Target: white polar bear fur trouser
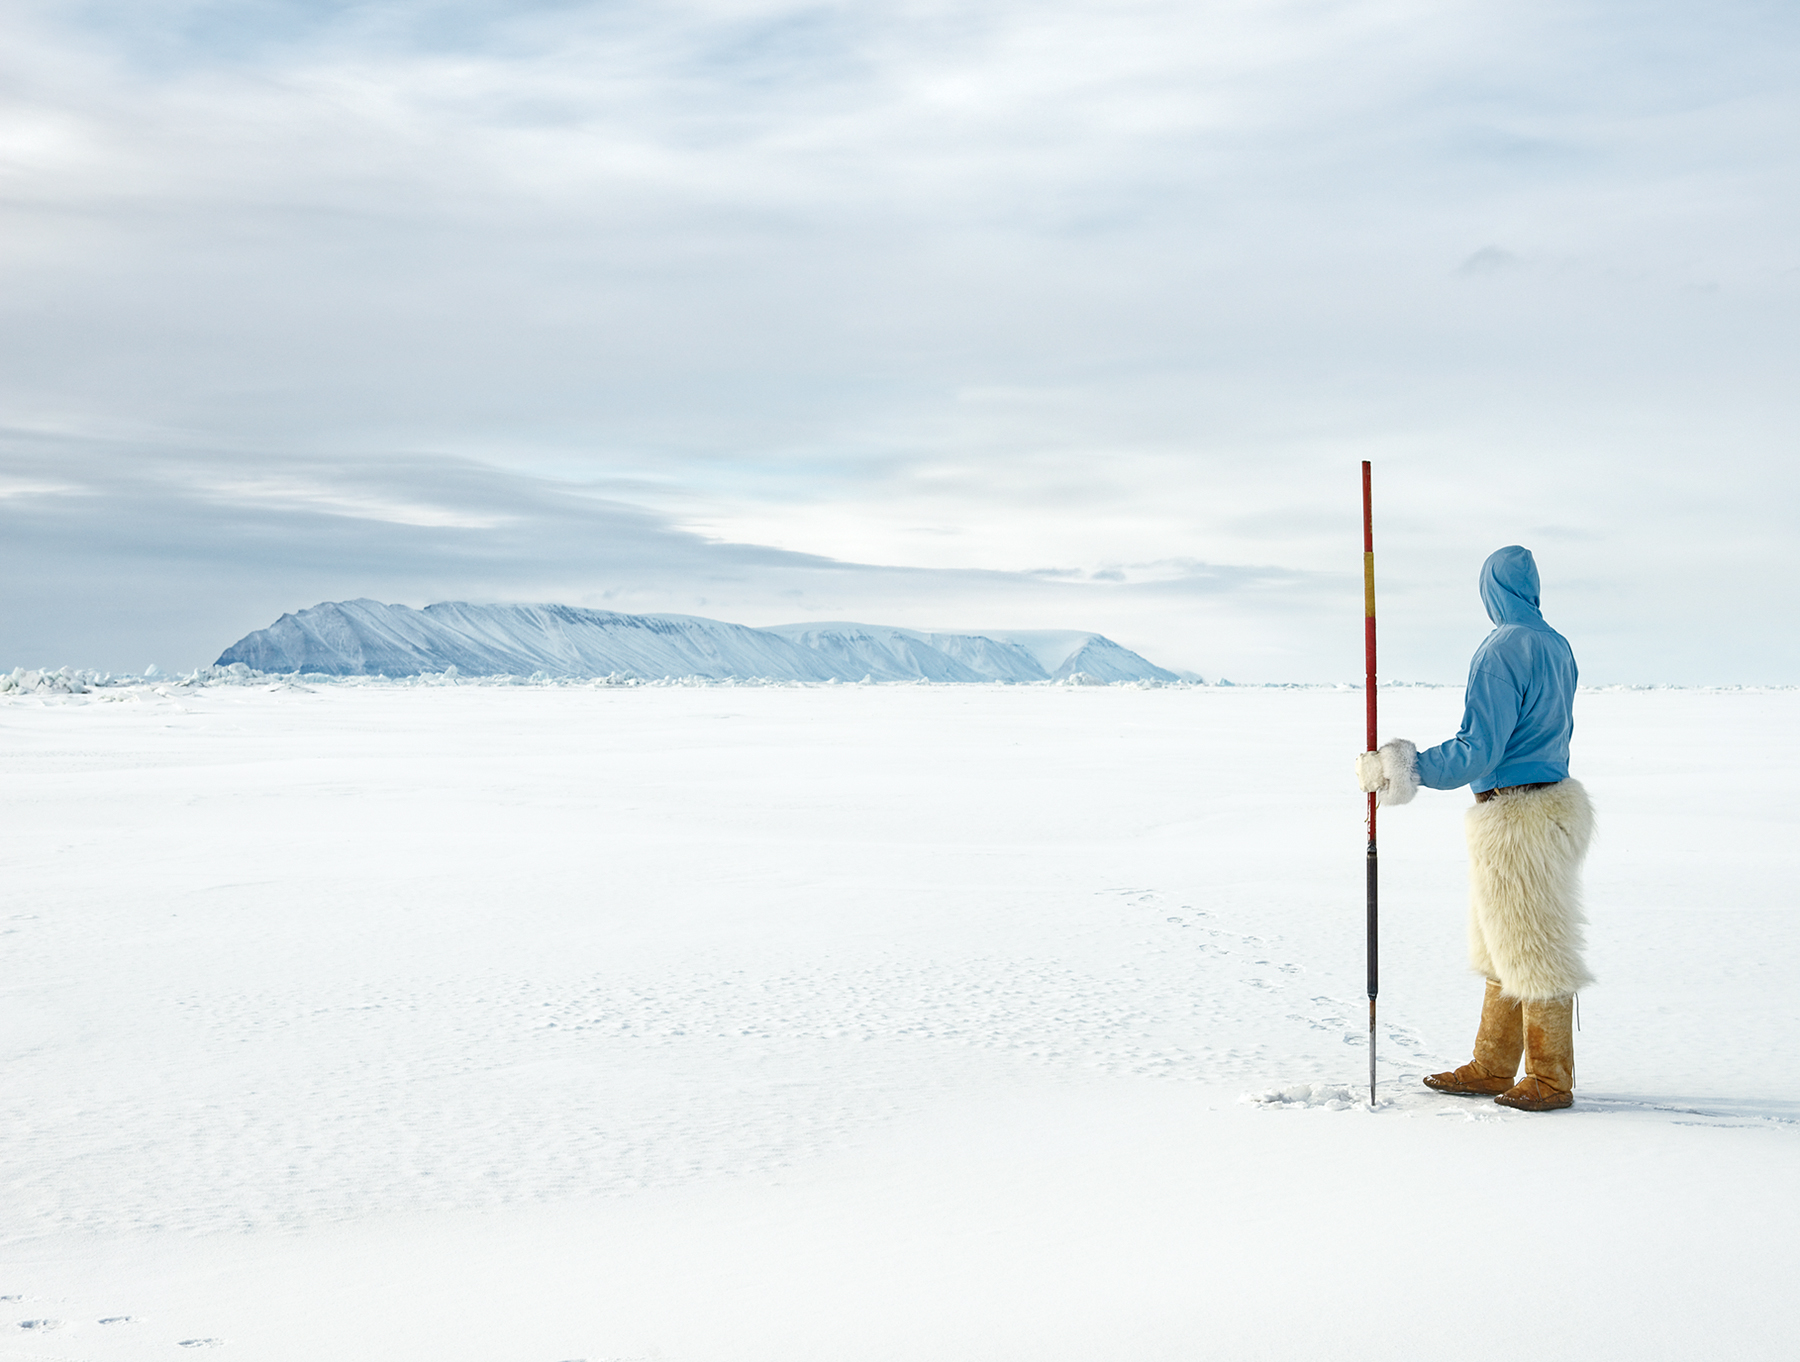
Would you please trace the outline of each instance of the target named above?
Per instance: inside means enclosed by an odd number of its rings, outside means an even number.
[[[1581,909],[1579,871],[1593,832],[1593,812],[1584,788],[1572,779],[1539,789],[1499,794],[1468,809],[1465,820],[1470,856],[1470,962],[1472,969],[1500,982],[1504,996],[1529,1002],[1566,997],[1592,982],[1583,960],[1585,918]]]

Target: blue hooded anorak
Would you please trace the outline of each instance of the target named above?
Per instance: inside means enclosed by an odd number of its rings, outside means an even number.
[[[1530,551],[1509,545],[1488,557],[1480,573],[1480,595],[1496,628],[1481,644],[1472,660],[1467,684],[1465,714],[1457,737],[1417,755],[1419,782],[1434,789],[1455,789],[1467,783],[1477,793],[1496,788],[1566,779],[1573,726],[1572,709],[1578,673],[1570,644],[1544,621],[1539,609],[1539,575]]]

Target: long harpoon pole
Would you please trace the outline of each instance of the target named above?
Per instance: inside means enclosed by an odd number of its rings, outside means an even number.
[[[1371,792],[1367,797],[1366,904],[1366,958],[1369,1011],[1369,1098],[1371,1107],[1376,1106],[1376,1030],[1378,979],[1378,864],[1376,830],[1377,795]],[[1365,628],[1366,752],[1377,749],[1376,621],[1372,519],[1371,462],[1362,461]]]

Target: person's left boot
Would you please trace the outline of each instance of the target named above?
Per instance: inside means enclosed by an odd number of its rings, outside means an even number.
[[[1574,1070],[1571,996],[1543,1001],[1525,1001],[1522,1006],[1523,1018],[1525,1075],[1520,1082],[1494,1099],[1497,1103],[1520,1110],[1541,1111],[1571,1107]]]

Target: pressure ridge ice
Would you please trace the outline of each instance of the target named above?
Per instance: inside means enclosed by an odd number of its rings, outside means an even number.
[[[806,681],[1026,682],[1080,678],[1101,682],[1181,679],[1095,632],[951,634],[851,623],[809,623],[758,629],[699,617],[669,614],[628,614],[555,605],[475,605],[451,601],[418,609],[360,599],[322,604],[283,616],[271,627],[248,634],[220,655],[217,665],[244,664],[258,672],[406,676],[455,670],[467,675],[516,675],[741,678]]]

